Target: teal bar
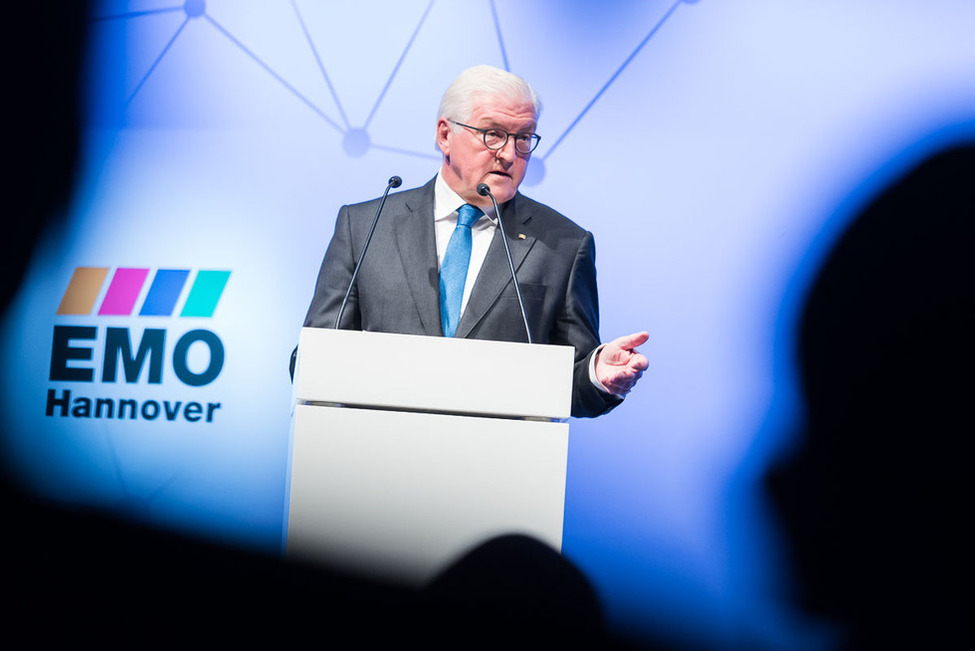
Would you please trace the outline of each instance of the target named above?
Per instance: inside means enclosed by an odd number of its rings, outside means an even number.
[[[230,271],[203,270],[199,271],[181,312],[180,317],[212,317],[231,273]]]

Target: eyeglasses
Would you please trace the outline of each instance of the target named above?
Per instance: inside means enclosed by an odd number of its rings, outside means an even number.
[[[515,149],[518,153],[525,155],[529,154],[536,148],[540,141],[540,136],[534,133],[510,133],[500,129],[494,128],[488,129],[480,128],[461,123],[451,119],[447,119],[452,123],[481,133],[486,147],[491,150],[499,150],[505,147],[510,137],[514,137]]]

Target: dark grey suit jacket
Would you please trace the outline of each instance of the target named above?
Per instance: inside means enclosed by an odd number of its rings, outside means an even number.
[[[593,387],[588,374],[589,357],[599,344],[597,288],[592,235],[557,212],[520,194],[500,207],[534,342],[574,346],[575,352],[572,416],[597,417],[622,401]],[[434,179],[422,187],[389,195],[340,324],[342,328],[395,333],[442,336],[439,301],[439,277],[433,216],[434,184]],[[498,228],[455,332],[457,337],[523,342],[528,341]],[[332,328],[378,206],[378,199],[340,208],[333,237],[328,245],[304,326]]]

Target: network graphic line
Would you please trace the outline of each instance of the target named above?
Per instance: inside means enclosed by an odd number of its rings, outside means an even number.
[[[435,0],[428,2],[391,72],[362,125],[354,127],[333,84],[306,22],[295,0],[289,0],[294,14],[328,90],[338,110],[339,120],[334,119],[301,92],[206,11],[206,0],[187,0],[181,5],[151,10],[122,13],[91,18],[95,21],[137,18],[183,11],[186,16],[127,98],[125,103],[128,107],[164,59],[191,19],[202,18],[284,88],[342,135],[342,148],[347,155],[354,158],[362,157],[371,149],[432,160],[439,160],[440,156],[433,152],[420,152],[372,142],[368,130],[434,6]],[[638,44],[557,138],[538,155],[525,180],[526,185],[536,185],[544,179],[545,163],[674,13],[680,4],[691,4],[698,0],[674,0],[667,9]],[[511,70],[496,0],[488,0],[504,70]]]
[[[616,80],[623,71],[676,10],[677,6],[687,0],[675,0],[669,9],[613,74],[609,79],[564,131],[550,148],[541,157],[544,161],[548,158],[595,104],[606,91]]]
[[[204,13],[204,17],[219,31],[257,64],[267,72],[276,80],[329,124],[341,133],[343,129],[340,125],[326,114],[310,100],[301,93],[256,55],[225,28],[209,15]]]
[[[363,126],[363,129],[367,129],[389,87],[399,70],[402,63],[414,42],[434,3],[434,0],[430,1],[417,26],[410,38],[404,50],[396,64],[391,74]]]
[[[321,58],[308,30],[305,22],[294,0],[291,0],[292,7],[316,61],[345,125],[346,129],[350,128],[351,126],[343,108],[342,104],[321,59]]]
[[[158,8],[158,9],[127,12],[120,14],[112,14],[101,16],[95,16],[90,19],[93,22],[133,18],[152,15],[182,11],[186,11],[185,6],[173,6],[175,7]]]
[[[162,497],[183,473],[179,472],[173,472],[165,479],[157,483],[155,487],[145,495],[138,495],[132,491],[123,468],[123,463],[118,453],[112,436],[106,427],[103,432],[117,483],[120,495],[115,502],[115,507],[129,513],[148,514],[153,502]]]
[[[505,47],[496,6],[495,0],[490,0],[489,2],[497,36],[503,63],[504,70],[511,72],[510,71],[510,67]]]
[[[153,62],[148,70],[138,83],[126,101],[126,105],[128,106],[156,68],[182,31],[190,20],[188,15],[179,26],[174,34],[165,45],[163,49]]]

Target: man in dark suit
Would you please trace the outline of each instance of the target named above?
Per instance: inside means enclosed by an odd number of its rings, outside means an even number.
[[[486,183],[498,202],[534,342],[574,346],[575,352],[572,416],[598,416],[619,404],[649,366],[646,358],[635,349],[649,338],[646,332],[635,333],[601,346],[598,334],[598,304],[592,235],[555,211],[518,193],[531,153],[540,138],[535,133],[540,104],[532,88],[518,76],[489,66],[477,66],[462,73],[443,96],[436,128],[437,143],[444,155],[439,175],[422,187],[389,195],[339,327],[385,332],[512,341],[528,341],[491,200],[477,192],[478,184]],[[378,200],[341,207],[332,241],[328,246],[304,325],[308,327],[333,327],[378,206]]]

